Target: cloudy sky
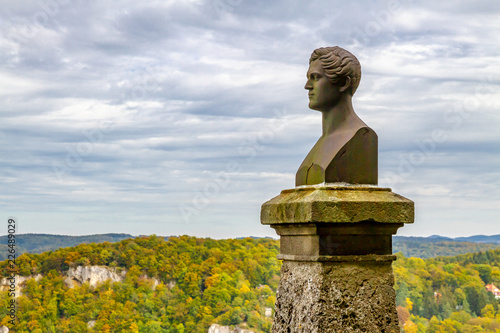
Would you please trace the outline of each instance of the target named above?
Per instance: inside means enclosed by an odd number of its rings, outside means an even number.
[[[246,236],[276,236],[272,229],[259,225],[260,205],[284,189],[294,187],[294,173],[321,133],[321,114],[308,108],[307,92],[303,89],[310,54],[316,47],[340,45],[354,53],[361,62],[363,75],[353,103],[357,113],[379,135],[379,184],[415,201],[416,223],[399,230],[400,235],[426,236],[436,234],[451,236],[500,233],[500,3],[496,1],[263,1],[247,0],[135,1],[42,0],[38,1],[2,1],[0,15],[0,219],[4,220],[0,235],[7,232],[7,217],[14,216],[18,221],[19,233],[47,233],[77,235],[113,232],[139,234],[175,235],[182,234],[219,238]]]

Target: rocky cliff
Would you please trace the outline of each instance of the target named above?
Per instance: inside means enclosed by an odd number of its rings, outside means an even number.
[[[79,266],[74,268],[70,268],[66,273],[66,276],[64,280],[65,285],[69,288],[81,285],[88,282],[90,286],[94,287],[106,281],[110,280],[113,282],[121,282],[126,278],[127,270],[123,269],[119,272],[114,268],[103,266]],[[16,298],[20,295],[27,280],[34,279],[38,281],[43,277],[40,273],[36,275],[24,276],[15,276],[15,282]],[[0,281],[0,291],[5,291],[9,289],[11,282],[8,278],[2,278]],[[155,278],[151,278],[143,274],[139,279],[151,280],[153,283],[153,288],[160,284],[159,280]],[[170,289],[175,286],[175,281],[171,281],[167,283],[167,287]]]
[[[249,330],[238,327],[232,328],[228,326],[223,326],[216,324],[212,324],[209,329],[208,332],[209,333],[254,333],[254,332]]]
[[[80,285],[86,282],[88,282],[90,286],[94,287],[104,282],[105,281],[110,280],[113,282],[122,282],[126,276],[127,270],[122,270],[119,274],[116,269],[104,266],[79,266],[75,268],[70,268],[67,273],[67,277],[65,278],[64,282],[70,289],[76,285]]]
[[[24,276],[18,276],[16,275],[14,280],[13,282],[15,287],[14,288],[16,293],[15,297],[20,297],[22,288],[26,281],[31,279],[35,279],[35,281],[39,281],[42,277],[41,273],[36,275]],[[12,280],[8,278],[2,278],[0,281],[0,291],[8,291],[11,286]],[[1,329],[0,333],[2,333]]]

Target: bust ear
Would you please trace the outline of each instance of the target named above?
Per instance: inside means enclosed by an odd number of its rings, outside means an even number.
[[[339,88],[340,93],[341,92],[344,92],[348,90],[350,88],[351,84],[351,79],[348,75],[345,79],[345,84]]]

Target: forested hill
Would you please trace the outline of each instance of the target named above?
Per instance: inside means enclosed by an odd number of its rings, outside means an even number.
[[[393,253],[401,252],[406,257],[429,258],[433,258],[439,256],[453,256],[461,254],[500,249],[500,234],[493,236],[476,236],[457,238],[456,239],[439,236],[423,237],[413,237],[393,236]]]
[[[59,235],[49,234],[19,234],[15,235],[16,243],[16,254],[19,255],[23,253],[41,253],[67,247],[75,246],[81,244],[109,242],[117,242],[125,239],[134,238],[133,235],[121,233],[109,233],[107,234],[101,234],[78,236]],[[7,236],[0,236],[0,260],[6,260],[8,251],[7,250],[8,239]]]
[[[441,236],[419,237],[413,237],[393,236],[393,253],[401,252],[407,257],[430,258],[438,256],[451,256],[468,253],[491,250],[500,248],[500,235],[486,236],[479,235],[475,236],[456,238],[455,239]],[[20,234],[16,235],[16,251],[17,255],[24,253],[40,253],[55,250],[61,248],[74,246],[81,244],[108,242],[114,243],[126,239],[134,238],[133,235],[120,233],[103,234],[80,236],[72,236],[45,234]],[[0,236],[0,261],[7,259],[7,236]]]
[[[85,244],[37,254],[25,254],[17,258],[20,275],[33,277],[23,284],[22,294],[17,300],[19,322],[16,326],[16,333],[75,332],[101,332],[206,333],[210,325],[214,323],[248,328],[255,332],[270,332],[272,310],[279,278],[280,263],[276,258],[280,242],[272,239],[254,238],[215,240],[183,236],[166,239],[152,235],[113,243]],[[486,288],[487,284],[500,285],[500,249],[483,252],[430,259],[406,258],[400,253],[393,265],[399,318],[406,332],[494,332],[500,328],[500,303]],[[86,283],[76,285],[67,283],[68,271],[80,266],[98,266],[118,272],[126,272],[122,282],[105,282],[93,288]],[[9,326],[6,307],[0,308],[0,325]],[[0,294],[0,304],[8,304],[8,291],[4,289]],[[0,277],[7,276],[7,260],[0,263]]]
[[[25,254],[16,259],[21,276],[36,276],[40,273],[44,278],[28,280],[18,301],[18,317],[20,321],[16,328],[16,333],[27,332],[128,332],[206,333],[210,324],[235,325],[244,322],[256,332],[269,332],[272,321],[271,317],[266,315],[266,308],[272,309],[275,301],[275,293],[279,279],[280,262],[276,258],[278,251],[278,241],[270,239],[234,239],[222,240],[202,239],[188,236],[172,237],[167,241],[162,237],[151,236],[129,239],[114,243],[86,244],[38,254]],[[125,280],[117,283],[105,283],[95,288],[89,287],[88,283],[70,288],[65,282],[67,270],[80,266],[99,266],[118,271],[127,271]],[[6,315],[7,307],[3,305],[0,309],[0,325],[9,326]],[[0,263],[0,276],[7,276],[7,260]],[[0,304],[6,304],[8,298],[7,291],[0,293]],[[156,279],[160,282],[157,286],[147,277]],[[88,328],[88,323],[93,323],[93,329]]]

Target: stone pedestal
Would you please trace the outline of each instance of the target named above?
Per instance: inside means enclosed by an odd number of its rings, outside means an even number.
[[[282,191],[280,195],[263,204],[261,212],[261,223],[273,227],[280,236],[280,254],[278,258],[283,261],[272,332],[312,333],[335,332],[399,332],[395,301],[394,281],[391,264],[395,258],[392,254],[392,235],[405,223],[412,223],[414,216],[414,202],[394,193],[389,189],[374,186],[323,184],[303,187]]]

